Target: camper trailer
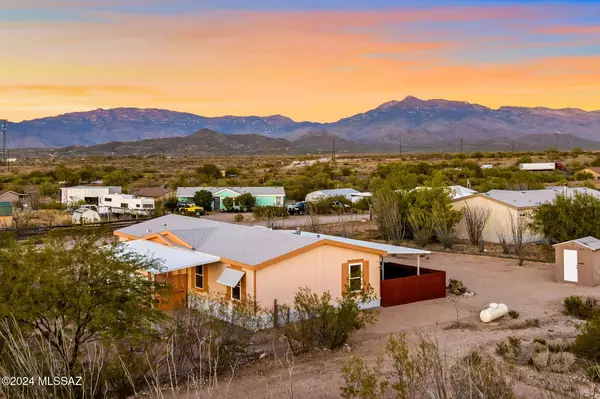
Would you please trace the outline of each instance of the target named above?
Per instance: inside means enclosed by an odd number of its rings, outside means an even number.
[[[108,194],[100,197],[100,206],[109,208],[110,212],[116,214],[126,214],[147,215],[154,211],[155,207],[154,200],[149,198],[138,197],[133,195],[123,194]]]

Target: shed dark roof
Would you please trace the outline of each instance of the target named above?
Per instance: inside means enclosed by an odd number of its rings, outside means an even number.
[[[142,197],[146,197],[155,198],[160,197],[174,191],[167,188],[161,187],[144,187],[146,188],[141,188],[134,192],[134,195]]]

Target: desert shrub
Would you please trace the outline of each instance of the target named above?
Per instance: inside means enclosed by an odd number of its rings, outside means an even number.
[[[243,214],[236,214],[234,218],[234,220],[236,223],[240,223],[244,221],[244,219],[245,219]]]
[[[363,197],[365,198],[362,198],[358,201],[352,204],[352,208],[359,210],[366,211],[368,211],[370,208],[370,198]]]
[[[286,323],[282,330],[283,334],[294,351],[306,351],[315,348],[337,349],[344,345],[352,333],[375,322],[377,314],[375,311],[364,310],[360,307],[375,298],[372,288],[362,291],[352,291],[346,290],[340,298],[334,300],[328,292],[319,295],[312,292],[307,288],[302,288],[295,295],[294,302],[289,314],[293,315],[293,319]]]
[[[433,207],[431,216],[432,218],[432,226],[436,237],[445,249],[452,249],[454,244],[456,235],[455,232],[455,225],[459,222],[462,217],[462,213],[442,204],[436,203]]]
[[[600,364],[600,311],[595,311],[591,319],[587,320],[585,324],[581,328],[580,332],[576,338],[573,348],[574,353],[583,358]]]
[[[508,314],[511,318],[515,319],[519,318],[520,315],[519,312],[513,309],[512,309],[510,310],[509,310]]]
[[[194,193],[193,200],[194,204],[201,207],[206,211],[210,211],[212,210],[213,200],[213,196],[211,192],[207,190],[200,190]]]
[[[38,209],[43,210],[61,210],[66,209],[66,206],[60,202],[56,201],[51,201],[53,202],[43,203],[39,203],[38,205]]]
[[[249,212],[253,211],[254,208],[256,203],[256,197],[253,196],[249,193],[245,193],[236,197],[236,201],[240,208],[245,211]]]
[[[596,382],[596,383],[600,382],[600,364],[596,363],[590,363],[586,365],[584,370],[587,378],[591,381]]]
[[[200,378],[207,378],[230,369],[242,360],[256,331],[263,327],[263,321],[261,320],[262,310],[255,308],[252,298],[232,302],[223,296],[213,295],[193,295],[190,299],[190,309],[184,309],[175,314],[170,338],[172,357],[178,371],[192,373]]]
[[[382,397],[413,398],[454,398],[511,399],[515,398],[513,381],[507,369],[490,357],[477,353],[472,353],[462,358],[452,365],[441,355],[436,343],[423,338],[415,351],[409,351],[405,336],[396,337],[390,336],[384,355],[371,368],[361,358],[353,358],[346,362],[342,368],[343,384],[340,388],[342,398],[378,398]],[[392,374],[385,374],[382,370],[381,363],[385,358],[392,363]]]
[[[508,324],[508,328],[512,330],[516,330],[532,328],[536,328],[540,327],[541,324],[539,319],[527,319],[522,322],[518,322],[513,324]]]
[[[467,288],[461,280],[451,279],[450,278],[448,288],[451,293],[455,295],[461,295],[469,291]]]
[[[253,209],[253,216],[257,219],[285,218],[289,217],[289,214],[285,206],[258,206]]]
[[[532,362],[536,369],[543,371],[549,371],[559,373],[566,373],[570,371],[574,368],[576,361],[575,355],[569,352],[559,352],[541,351],[532,354]]]
[[[569,315],[582,319],[586,320],[591,319],[593,314],[595,310],[600,310],[600,302],[597,298],[591,297],[587,297],[583,298],[577,295],[573,295],[568,297],[563,300],[563,304],[564,312]]]
[[[432,237],[434,232],[433,225],[433,221],[430,215],[425,211],[417,208],[409,210],[411,211],[408,214],[408,222],[413,235],[413,238],[416,244],[421,247],[425,247]]]
[[[536,231],[544,235],[546,239],[553,243],[569,241],[581,237],[592,236],[596,237],[600,236],[600,224],[596,223],[600,212],[600,199],[590,194],[586,194],[576,193],[575,196],[567,197],[560,195],[555,198],[554,202],[541,205],[533,211],[532,224],[532,228]]]
[[[223,207],[228,211],[230,211],[234,209],[235,203],[234,198],[232,197],[224,197],[222,201]]]
[[[469,240],[472,245],[478,245],[482,238],[485,225],[491,213],[491,208],[473,207],[469,207],[468,205],[463,209],[465,222],[467,229]]]
[[[506,361],[512,363],[520,365],[524,365],[529,363],[531,359],[532,353],[532,348],[527,346],[523,345],[520,339],[516,337],[510,336],[506,341],[502,341],[496,344],[495,352]]]

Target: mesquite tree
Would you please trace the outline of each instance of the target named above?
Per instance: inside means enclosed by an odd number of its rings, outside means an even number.
[[[487,208],[483,208],[479,206],[472,207],[467,204],[463,209],[465,221],[470,242],[473,245],[478,245],[482,238],[485,225],[491,213],[491,209]]]

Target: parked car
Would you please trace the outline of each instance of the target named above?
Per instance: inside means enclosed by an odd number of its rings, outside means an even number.
[[[205,214],[204,208],[196,205],[194,204],[181,204],[176,208],[176,212],[177,212],[183,215],[192,215],[201,216]]]
[[[307,203],[303,201],[299,201],[292,205],[288,205],[287,208],[289,214],[292,215],[302,215],[307,213],[308,212],[308,208]]]

